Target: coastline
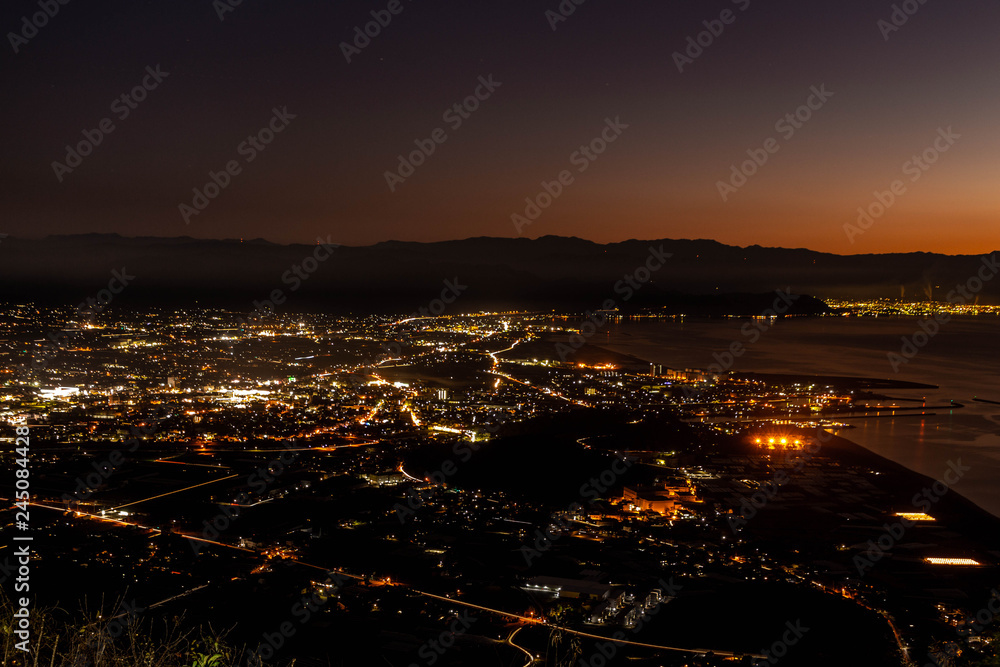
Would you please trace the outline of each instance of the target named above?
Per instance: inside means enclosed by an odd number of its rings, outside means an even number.
[[[949,460],[962,458],[977,467],[963,483],[962,490],[970,512],[986,514],[992,522],[1000,518],[1000,495],[995,484],[997,472],[997,397],[984,388],[996,379],[999,368],[994,363],[983,365],[983,359],[969,360],[984,338],[995,334],[995,322],[991,319],[983,328],[977,319],[976,336],[967,343],[963,337],[935,357],[922,356],[919,364],[900,377],[876,379],[830,374],[830,364],[823,360],[835,357],[844,363],[872,374],[884,360],[877,351],[885,345],[878,336],[891,336],[892,329],[843,329],[850,323],[795,321],[792,327],[776,328],[753,348],[733,372],[743,376],[798,378],[826,384],[828,380],[856,383],[854,388],[893,397],[904,404],[893,412],[824,416],[831,421],[851,423],[850,433],[838,428],[836,434],[845,434],[853,445],[882,461],[905,470],[915,478],[933,482]],[[630,357],[638,367],[652,364],[676,368],[703,369],[714,346],[713,340],[728,341],[729,329],[708,329],[699,321],[693,331],[689,326],[620,328],[611,332],[608,340],[593,343],[619,358]],[[829,340],[830,335],[848,334],[834,345]],[[908,407],[918,400],[927,400],[927,407]]]
[[[833,437],[839,454],[857,462],[863,462],[878,470],[894,474],[911,482],[914,493],[931,486],[939,480],[896,461],[855,440],[840,435],[847,429],[839,428],[834,430],[823,429]],[[906,389],[940,389],[937,385],[915,382],[853,376],[836,376],[742,371],[734,375],[769,380],[781,379],[819,383],[838,384],[865,390]],[[993,513],[955,490],[949,488],[949,492],[937,507],[952,516],[949,525],[968,523],[963,517],[970,517],[968,529],[975,523],[990,525],[1000,534],[1000,512]],[[888,414],[885,408],[871,410],[866,414],[856,411],[842,415],[830,415],[827,419],[839,421],[855,421],[921,418],[940,416],[938,412],[924,412],[924,410],[957,409],[965,408],[964,404],[956,403],[952,405],[936,405],[916,408],[898,408]],[[972,398],[971,403],[1000,405],[1000,403],[976,398]],[[655,363],[648,360],[629,355],[635,361],[648,365]],[[853,430],[858,427],[851,424],[847,428]],[[614,350],[608,350],[616,354],[623,354]],[[904,398],[899,400],[917,400]]]
[[[863,463],[878,471],[894,476],[898,479],[887,479],[887,487],[894,493],[906,494],[903,498],[909,498],[923,489],[932,487],[939,480],[913,470],[893,460],[881,455],[854,441],[828,431],[832,437],[831,441],[823,445],[824,450],[832,450],[835,457],[845,462]],[[994,549],[1000,547],[1000,518],[977,504],[951,487],[935,506],[936,514],[941,514],[941,520],[951,526],[968,533],[975,533],[981,536],[992,534],[997,536],[997,540],[988,547]]]
[[[996,435],[996,419],[992,412],[995,403],[979,398],[983,388],[956,381],[956,369],[932,365],[904,378],[875,378],[829,374],[827,363],[803,364],[799,359],[816,349],[807,345],[789,354],[786,342],[776,332],[768,341],[782,353],[769,363],[747,357],[747,365],[764,371],[741,369],[734,371],[738,376],[789,380],[793,382],[831,384],[843,389],[885,395],[904,404],[894,410],[876,409],[823,416],[826,420],[850,424],[850,431],[840,428],[833,431],[837,436],[850,438],[851,448],[868,454],[878,467],[907,472],[919,490],[943,474],[949,461],[963,459],[977,468],[962,483],[964,512],[988,517],[991,522],[1000,519],[1000,499],[993,481],[996,477],[996,443],[991,440],[980,446],[976,438]],[[706,348],[701,336],[693,340],[681,328],[672,328],[670,337],[652,337],[641,332],[609,332],[609,340],[590,341],[574,355],[574,362],[610,362],[638,373],[648,373],[651,367],[705,369],[698,359]],[[872,351],[865,349],[853,356],[846,347],[840,357],[849,361],[867,361]],[[533,352],[552,354],[550,345],[541,345]],[[862,362],[856,366],[871,371],[877,367]],[[935,377],[939,384],[920,381]],[[619,336],[628,337],[628,342],[623,345]],[[916,406],[917,401],[927,401],[926,405]],[[948,399],[959,400],[949,404]]]

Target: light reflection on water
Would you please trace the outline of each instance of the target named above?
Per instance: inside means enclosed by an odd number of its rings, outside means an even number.
[[[595,335],[593,343],[675,368],[705,368],[723,358],[733,340],[744,343],[747,351],[731,365],[735,371],[836,375],[888,378],[938,385],[938,389],[886,390],[887,395],[903,398],[926,398],[928,405],[947,405],[951,399],[966,406],[961,409],[933,409],[934,415],[889,417],[851,421],[857,426],[840,434],[879,454],[935,479],[941,477],[953,459],[974,467],[958,484],[955,490],[1000,517],[1000,405],[972,402],[973,396],[1000,402],[1000,318],[990,317],[954,319],[897,375],[886,358],[889,352],[899,353],[902,338],[917,331],[917,318],[793,318],[778,321],[754,343],[740,331],[745,320],[710,320],[622,322],[609,325],[610,336]]]

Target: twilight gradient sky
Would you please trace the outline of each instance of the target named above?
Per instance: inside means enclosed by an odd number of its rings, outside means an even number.
[[[4,132],[0,145],[0,233],[34,237],[57,233],[114,232],[130,236],[261,237],[278,242],[309,242],[319,235],[354,246],[392,239],[423,241],[518,234],[510,218],[563,169],[574,169],[574,183],[523,233],[530,237],[554,234],[606,242],[635,238],[712,238],[727,244],[802,247],[844,254],[919,250],[972,254],[1000,249],[996,220],[1000,200],[1000,39],[1000,6],[993,0],[929,1],[886,41],[876,22],[891,17],[892,1],[715,0],[587,0],[554,32],[545,16],[560,0],[401,0],[404,10],[348,65],[339,47],[387,1],[245,0],[221,21],[212,0],[69,2],[15,54],[8,33],[21,31],[22,16],[38,12],[37,1],[15,0],[1,9]],[[241,160],[242,173],[188,225],[177,208],[231,159]],[[724,204],[716,184],[770,136],[777,138],[782,148]],[[896,179],[906,180],[906,192],[870,230],[850,242],[843,227]],[[105,117],[113,117],[116,129],[59,183],[51,165]],[[440,126],[449,137],[393,194],[384,173]],[[671,56],[726,8],[737,18],[682,74]],[[584,174],[569,162],[572,153],[599,134],[608,116],[630,126]],[[456,132],[447,127],[442,112],[474,91],[481,74],[503,84]],[[110,103],[142,80],[145,67],[158,65],[170,75],[124,120],[115,119]],[[276,105],[298,116],[251,164],[236,149],[268,122]],[[774,123],[806,101],[811,86],[824,84],[835,95],[787,141]],[[950,127],[962,137],[915,183],[904,172],[904,163],[933,144],[939,128]]]

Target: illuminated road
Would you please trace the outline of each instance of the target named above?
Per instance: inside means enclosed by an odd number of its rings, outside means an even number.
[[[447,603],[473,609],[533,625],[541,625],[547,628],[559,629],[563,632],[592,639],[607,641],[609,637],[549,624],[539,619],[476,604],[424,591],[386,579],[369,579],[371,585],[400,587],[427,598]],[[711,652],[722,657],[735,657],[745,655],[756,658],[762,658],[766,656],[743,653],[738,654],[726,651],[710,649],[693,649],[652,644],[622,639],[614,640],[616,644],[634,646],[662,651],[701,655]],[[125,526],[135,527],[159,533],[159,529],[139,524],[76,510],[72,510],[73,515]],[[180,537],[266,557],[263,551],[250,549],[180,533],[172,533]],[[300,561],[292,561],[300,565],[325,572],[333,572],[345,577],[364,582],[364,576]],[[31,501],[31,505],[66,513],[66,508],[55,507]]]
[[[826,586],[815,582],[808,582],[815,586],[826,593],[849,600],[861,607],[874,613],[881,615],[887,623],[894,637],[898,647],[904,658],[904,664],[908,667],[915,667],[910,655],[910,649],[906,644],[896,625],[895,621],[892,615],[886,611],[872,607],[862,600],[849,594],[844,590]],[[806,578],[800,575],[796,575],[783,569],[786,574],[793,574],[800,582],[805,583],[807,582]]]
[[[147,609],[155,608],[166,603],[186,596],[199,590],[206,588],[210,584],[203,584],[203,585],[193,588],[155,603],[151,604]],[[123,616],[125,616],[133,612],[125,612],[109,620],[114,620]]]
[[[365,424],[372,419],[382,408],[385,402],[385,399],[381,399],[370,411],[365,417],[356,419],[358,423]]]
[[[533,654],[524,648],[514,642],[514,638],[523,628],[523,626],[516,629],[506,638],[505,643],[522,652],[525,654],[527,662],[525,663],[525,667],[530,667],[536,660]]]
[[[496,355],[513,349],[523,341],[518,340],[512,345],[505,349],[487,353],[492,359],[493,363],[493,369],[488,372],[499,377],[522,385],[536,390],[548,396],[552,396],[582,407],[594,407],[589,404],[568,398],[559,393],[551,391],[547,388],[538,387],[528,382],[519,380],[509,375],[497,370],[501,363]]]
[[[512,350],[519,344],[522,342],[518,339],[509,347],[505,349],[499,350],[492,352],[487,353],[493,360],[494,367],[498,366],[501,362],[497,359],[496,355],[505,352]]]
[[[542,625],[547,628],[552,628],[582,637],[608,641],[611,637],[576,630],[550,624],[538,619],[491,608],[423,591],[400,584],[393,583],[389,585],[402,586],[413,592],[426,597],[470,608],[521,621],[527,624]],[[710,652],[718,656],[729,657],[748,656],[754,658],[766,658],[762,655],[747,653],[734,653],[726,651],[713,649],[692,649],[659,645],[620,639],[614,639],[615,644],[636,646],[660,651],[677,652],[699,655],[704,655]]]
[[[214,464],[205,464],[170,460],[184,454],[178,454],[173,457],[169,457],[153,460],[152,463],[168,463],[187,466],[194,466],[215,468],[224,469],[231,469],[225,466]]]
[[[406,477],[413,481],[421,483],[425,483],[425,480],[422,480],[411,475],[404,470],[402,464],[400,464],[398,470]]]
[[[83,511],[76,509],[48,505],[37,502],[29,502],[29,505],[64,513],[69,512],[75,518],[82,517],[98,521],[138,528],[150,531],[155,535],[162,533],[160,529],[154,527]],[[249,553],[261,553],[255,550],[215,541],[179,532],[173,532],[173,534],[186,539],[202,542]],[[1,500],[9,500],[5,498]]]
[[[403,410],[409,414],[412,422],[415,427],[420,427],[422,423],[419,417],[413,407],[407,403],[404,405]]]
[[[161,532],[159,529],[123,520],[70,508],[47,505],[34,501],[27,503],[32,506],[56,511],[62,513],[70,512],[75,517],[85,517],[94,520],[111,523],[123,526],[134,527],[151,531],[157,534]]]
[[[173,534],[183,538],[223,547],[248,553],[254,553],[259,555],[262,553],[256,550],[242,547],[195,536],[180,532],[174,531]]]
[[[254,449],[238,450],[241,452],[264,453],[277,452],[275,453],[289,452],[314,451],[312,452],[334,451],[339,449],[363,447],[377,443],[377,441],[364,441],[359,443],[340,445],[330,445],[310,447],[294,448],[266,449]]]
[[[428,598],[481,611],[535,625],[543,625],[547,628],[555,628],[567,633],[598,640],[609,640],[607,636],[583,632],[560,626],[550,625],[541,620],[448,597],[424,591],[386,579],[371,579],[370,584],[375,585],[401,587]],[[702,655],[710,651],[707,649],[691,649],[658,645],[626,640],[616,640],[616,643],[658,650]],[[334,572],[345,577],[364,582],[364,576],[300,561],[293,561],[301,565],[326,572]],[[205,539],[179,533],[174,533],[178,536],[245,552],[253,553],[263,556],[263,552]],[[102,521],[107,521],[118,524],[142,528],[153,531],[159,532],[157,529],[130,522],[123,521],[77,511],[76,514]],[[734,658],[737,654],[718,650],[711,650],[717,655]],[[53,507],[36,503],[29,504],[63,512],[63,508]],[[765,656],[746,654],[740,654],[760,658]]]
[[[235,474],[201,483],[154,496],[124,504],[117,507],[109,511],[117,511],[123,508],[155,499],[164,497],[199,487],[227,480],[239,476],[239,474]]]
[[[489,372],[502,378],[536,390],[545,395],[560,399],[582,407],[594,407],[587,403],[566,397],[559,393],[551,391],[548,387],[539,387],[527,382],[516,379],[509,375],[496,371],[489,371]]]

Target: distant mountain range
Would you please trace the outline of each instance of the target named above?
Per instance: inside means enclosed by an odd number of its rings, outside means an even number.
[[[843,256],[800,249],[729,246],[709,240],[633,240],[603,245],[573,237],[511,238],[478,238],[434,243],[386,242],[364,247],[333,247],[328,254],[318,245],[281,245],[261,240],[205,240],[189,238],[126,238],[115,234],[52,236],[41,240],[6,238],[0,244],[0,299],[75,304],[106,287],[115,269],[135,276],[115,299],[116,304],[223,305],[249,311],[277,290],[284,301],[277,309],[287,311],[321,309],[333,312],[415,312],[451,289],[461,293],[444,311],[451,313],[484,309],[598,309],[610,298],[622,309],[657,307],[693,314],[758,314],[773,301],[777,289],[818,298],[796,300],[791,312],[814,312],[825,307],[821,299],[836,297],[899,297],[944,299],[947,292],[976,274],[983,257],[917,253]],[[986,283],[979,296],[984,303],[1000,303],[1000,279]],[[648,264],[652,249],[671,257]],[[637,289],[624,288],[630,275]],[[653,268],[646,283],[644,268]]]

